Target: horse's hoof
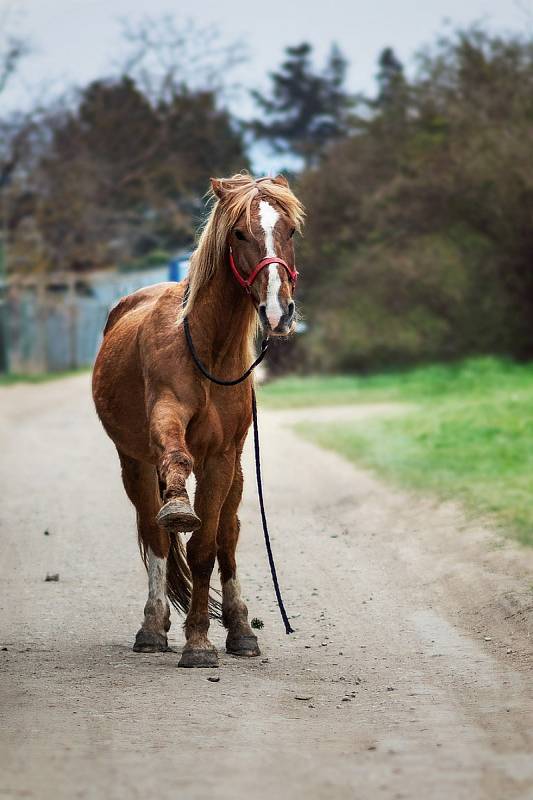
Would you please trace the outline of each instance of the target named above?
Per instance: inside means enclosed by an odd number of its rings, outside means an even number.
[[[215,668],[219,666],[218,659],[218,652],[214,649],[192,649],[184,648],[181,658],[178,664],[178,667],[189,668]]]
[[[156,519],[159,525],[173,531],[190,532],[198,529],[201,525],[201,521],[195,513],[188,502],[184,500],[172,499],[164,504],[157,515]]]
[[[258,644],[257,636],[251,635],[241,635],[232,637],[228,636],[226,642],[226,651],[231,654],[243,657],[255,657],[261,654]]]
[[[133,651],[139,653],[166,652],[172,651],[168,646],[167,637],[157,633],[145,630],[142,627],[137,634],[133,647]]]

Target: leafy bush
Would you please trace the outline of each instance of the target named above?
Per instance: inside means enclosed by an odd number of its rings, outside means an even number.
[[[394,56],[382,57],[378,98],[365,101],[366,109],[354,123],[354,133],[332,147],[319,166],[302,174],[298,188],[308,212],[306,235],[301,247],[303,305],[310,330],[299,342],[300,361],[312,369],[340,370],[369,369],[484,353],[507,353],[521,358],[533,356],[533,270],[531,260],[533,249],[533,164],[529,156],[533,139],[533,42],[515,38],[492,37],[476,28],[439,41],[435,49],[420,56],[419,74],[409,83]]]

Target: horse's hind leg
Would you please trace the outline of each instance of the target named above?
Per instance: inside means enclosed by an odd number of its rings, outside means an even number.
[[[233,480],[234,468],[234,457],[227,455],[220,455],[209,459],[197,473],[197,487],[195,497],[195,509],[202,521],[201,528],[193,533],[187,544],[187,559],[192,577],[192,594],[189,609],[184,627],[187,640],[179,663],[179,667],[218,667],[218,656],[215,648],[208,639],[209,621],[208,609],[210,580],[216,557],[216,539],[221,509],[225,501]]]
[[[163,504],[157,515],[157,520],[160,525],[172,532],[181,531],[190,532],[199,528],[202,523],[191,507],[186,487],[186,481],[192,471],[193,461],[185,442],[185,427],[182,417],[182,410],[172,392],[164,391],[157,397],[150,411],[150,440],[154,458],[157,464],[157,470]]]
[[[242,496],[243,479],[239,455],[237,462],[233,484],[221,512],[217,536],[217,551],[223,594],[223,622],[228,631],[226,642],[226,651],[232,654],[247,657],[251,657],[261,655],[257,639],[248,622],[248,610],[241,596],[241,589],[237,574],[236,559],[235,554],[238,541],[240,527],[237,512]]]
[[[137,512],[138,532],[141,546],[146,555],[146,562],[148,573],[148,597],[144,610],[144,620],[137,634],[133,649],[137,652],[152,652],[168,650],[167,633],[170,627],[170,609],[166,593],[166,570],[169,547],[169,534],[156,523],[156,516],[161,504],[159,494],[156,471],[152,465],[133,459],[119,452],[125,489]]]

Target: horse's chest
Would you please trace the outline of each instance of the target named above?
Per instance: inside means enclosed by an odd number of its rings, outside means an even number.
[[[240,403],[232,405],[227,403],[219,404],[211,401],[196,417],[190,428],[190,439],[189,444],[193,453],[204,455],[210,452],[222,451],[240,443],[246,434],[250,423],[250,416]]]

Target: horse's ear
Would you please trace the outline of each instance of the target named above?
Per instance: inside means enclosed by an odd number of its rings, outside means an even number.
[[[219,179],[214,178],[210,178],[211,186],[213,192],[221,201],[225,195],[225,190],[223,186],[223,181]]]
[[[287,179],[284,175],[280,174],[277,174],[272,180],[273,182],[286,188],[289,188],[289,183]]]

